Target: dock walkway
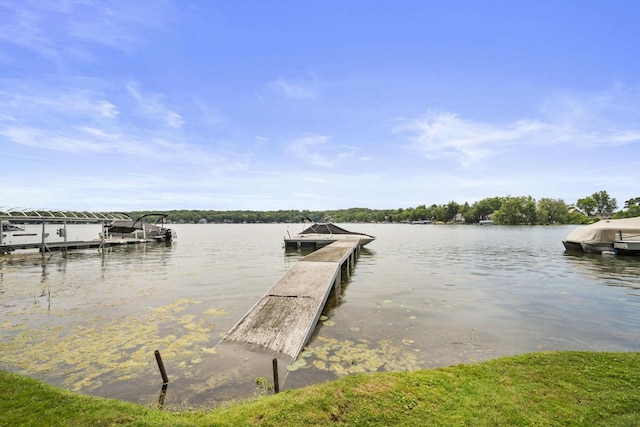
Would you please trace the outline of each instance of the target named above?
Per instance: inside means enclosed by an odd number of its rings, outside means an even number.
[[[335,288],[339,293],[343,274],[349,275],[353,267],[360,248],[360,241],[337,241],[310,254],[295,263],[286,273],[223,338],[222,342],[230,342],[243,343],[284,354],[296,359],[314,330],[331,290]]]
[[[76,249],[85,249],[98,248],[98,249],[115,246],[139,244],[150,242],[153,240],[137,239],[132,238],[126,239],[121,239],[100,239],[84,241],[64,241],[39,243],[35,242],[25,243],[0,244],[0,254],[5,254],[10,253],[16,250],[37,249],[41,252],[62,251]]]

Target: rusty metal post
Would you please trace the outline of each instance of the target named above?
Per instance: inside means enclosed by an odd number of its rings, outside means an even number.
[[[273,358],[272,363],[273,368],[274,386],[274,394],[280,393],[279,392],[279,382],[278,369],[277,358]]]
[[[162,376],[163,382],[163,384],[167,384],[169,382],[167,374],[160,354],[159,350],[155,350],[155,357],[160,371]]]

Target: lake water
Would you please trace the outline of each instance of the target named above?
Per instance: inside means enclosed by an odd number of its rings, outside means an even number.
[[[474,362],[506,355],[553,350],[640,351],[640,258],[565,253],[561,241],[575,226],[519,227],[448,225],[349,224],[344,227],[379,237],[362,251],[352,276],[344,283],[340,300],[326,309],[316,333],[286,379],[285,388],[294,388],[359,372],[410,370]],[[161,381],[153,351],[159,348],[172,381],[166,394],[173,407],[211,405],[234,397],[232,390],[215,397],[215,386],[204,371],[215,368],[217,342],[303,254],[283,250],[283,236],[301,231],[300,224],[173,225],[179,240],[168,246],[160,244],[114,248],[103,253],[92,250],[48,254],[22,253],[0,256],[0,367],[86,394],[124,399],[150,405],[157,402]],[[99,230],[90,226],[69,226],[70,238],[96,238]]]

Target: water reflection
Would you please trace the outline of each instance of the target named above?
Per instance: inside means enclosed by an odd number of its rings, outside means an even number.
[[[567,260],[575,269],[577,273],[590,279],[594,279],[601,284],[608,286],[617,286],[636,290],[640,289],[640,258],[611,256],[590,253],[570,252],[566,252],[564,255]]]
[[[284,250],[285,224],[246,225],[175,225],[181,239],[170,246],[153,245],[110,248],[102,253],[92,250],[45,254],[14,254],[0,257],[0,368],[25,373],[79,392],[167,407],[219,404],[242,388],[253,394],[258,388],[256,378],[270,378],[272,357],[249,361],[243,352],[230,353],[228,365],[218,350],[218,341],[304,253]],[[281,389],[297,387],[355,372],[425,368],[484,360],[504,355],[543,350],[640,350],[640,259],[566,254],[560,241],[573,227],[499,227],[387,225],[361,224],[358,229],[379,238],[362,250],[352,275],[343,285],[339,298],[333,298],[295,370],[284,373],[288,379]],[[161,350],[172,385],[159,393],[154,349]],[[239,372],[246,365],[255,365],[255,377],[248,380]],[[242,387],[223,386],[222,377],[244,381]]]
[[[166,400],[166,395],[168,387],[168,383],[163,383],[161,390],[159,395],[157,408],[161,410],[164,408],[165,398]]]

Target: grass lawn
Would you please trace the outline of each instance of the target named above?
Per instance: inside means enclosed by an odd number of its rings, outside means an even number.
[[[502,358],[482,363],[411,372],[356,375],[281,393],[225,408],[204,411],[168,412],[116,400],[77,395],[22,376],[0,371],[0,426],[196,426],[231,425],[298,426],[302,425],[459,426],[636,426],[640,425],[640,353],[552,352]]]

